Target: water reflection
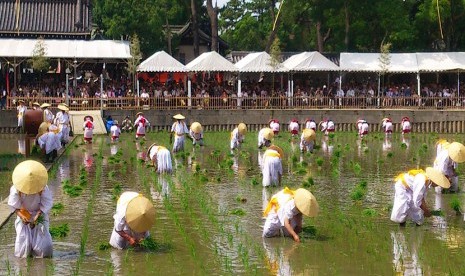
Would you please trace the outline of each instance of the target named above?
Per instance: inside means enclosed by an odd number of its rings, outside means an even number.
[[[386,133],[385,138],[382,145],[382,150],[386,152],[386,151],[390,151],[392,149],[392,145],[391,136],[389,133]]]
[[[66,158],[62,158],[62,162],[59,164],[57,172],[57,177],[60,181],[65,179],[69,179],[70,177],[70,162],[69,158],[65,157]]]
[[[265,260],[265,264],[271,275],[285,276],[292,275],[292,271],[290,263],[290,254],[294,251],[296,247],[296,243],[286,243],[289,245],[285,247],[285,244],[274,245],[269,239],[263,239],[263,244],[266,254]]]
[[[25,155],[26,153],[26,140],[24,136],[23,136],[18,139],[18,153],[21,154]]]
[[[324,136],[321,141],[321,148],[323,152],[327,155],[331,155],[333,151],[334,145],[333,146],[331,142],[330,144],[330,138],[328,136]]]
[[[111,260],[113,267],[113,272],[117,273],[117,275],[121,275],[118,273],[121,272],[122,266],[122,262],[123,258],[122,254],[126,254],[123,251],[119,250],[111,250],[110,253]]]
[[[258,163],[260,170],[263,170],[263,160],[264,152],[260,151],[259,150],[257,155],[258,157]]]
[[[168,178],[169,176],[163,174],[159,174],[157,180],[157,189],[153,186],[151,186],[150,190],[152,198],[155,200],[162,200],[165,198],[169,197],[170,193],[170,187]]]
[[[415,231],[412,233],[404,233],[406,232],[401,230],[399,231],[391,231],[391,237],[393,245],[393,260],[394,268],[396,273],[402,273],[402,275],[423,275],[423,271],[418,253],[421,243],[423,239],[423,231]],[[410,239],[406,240],[406,235]]]
[[[146,152],[142,145],[141,145],[139,141],[136,141],[137,158],[137,159],[142,160],[144,160],[145,161],[147,156]]]
[[[446,219],[442,216],[432,216],[431,221],[433,229],[433,232],[437,235],[435,235],[439,240],[446,241],[447,239],[447,223]],[[442,210],[443,206],[442,205],[443,194],[434,193],[435,200],[434,203],[434,210]]]
[[[111,144],[110,147],[110,154],[112,155],[116,155],[118,151],[118,145],[116,144]]]
[[[405,144],[406,148],[410,148],[410,137],[408,136],[402,136],[402,143]]]
[[[85,152],[84,153],[84,158],[83,162],[85,167],[87,168],[91,168],[94,162],[94,160],[92,148],[87,148]]]

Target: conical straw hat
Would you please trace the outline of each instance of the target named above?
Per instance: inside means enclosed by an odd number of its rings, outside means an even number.
[[[454,161],[458,163],[461,163],[465,161],[465,146],[462,144],[458,142],[452,142],[447,148],[449,157]]]
[[[139,115],[143,115],[143,112],[137,112],[136,115],[137,118]]]
[[[247,132],[247,127],[245,123],[240,123],[238,126],[238,132],[243,135]]]
[[[268,149],[274,150],[278,152],[280,156],[281,160],[282,159],[284,158],[284,154],[282,149],[279,147],[275,145],[270,145],[272,146],[268,147]]]
[[[314,130],[312,129],[304,129],[303,132],[303,137],[305,141],[309,142],[313,140],[315,140],[316,136],[316,134]]]
[[[69,111],[69,109],[66,105],[62,104],[60,104],[56,107],[59,109],[63,111]]]
[[[197,134],[201,132],[202,132],[202,127],[200,123],[196,122],[192,123],[190,128],[193,132]]]
[[[48,103],[43,103],[43,104],[39,106],[42,108],[46,108],[52,106]]]
[[[186,118],[184,116],[180,114],[177,114],[172,117],[177,120],[182,120]]]
[[[31,160],[27,160],[18,164],[15,168],[12,174],[12,181],[15,188],[22,193],[27,194],[34,194],[38,193],[43,190],[46,185],[48,181],[48,173],[46,168],[40,163],[36,161]]]
[[[307,190],[302,188],[300,188],[295,191],[294,196],[295,205],[300,212],[306,216],[311,217],[316,217],[318,214],[319,210],[319,206],[317,201],[313,194]]]
[[[265,128],[265,130],[263,136],[266,140],[272,140],[274,136],[274,134],[273,130],[269,128]]]
[[[151,202],[146,198],[141,195],[136,197],[129,202],[127,206],[126,213],[126,221],[131,229],[136,232],[144,232],[150,229],[154,222],[155,218],[155,209]]]
[[[438,170],[433,168],[434,167],[427,167],[426,170],[426,176],[433,182],[439,186],[440,186],[447,189],[448,188],[450,187],[450,183],[446,176]]]

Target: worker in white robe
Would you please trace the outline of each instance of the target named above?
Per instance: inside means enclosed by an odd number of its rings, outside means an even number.
[[[297,136],[299,132],[299,127],[300,129],[299,123],[297,119],[292,119],[288,126],[289,132],[290,132],[292,137],[297,137]]]
[[[330,135],[328,134],[335,131],[335,126],[334,122],[330,119],[326,119],[321,122],[320,123],[321,128],[321,132],[324,132],[324,135],[326,136]]]
[[[156,166],[158,174],[159,173],[170,173],[173,171],[172,166],[171,152],[165,147],[158,145],[155,143],[148,148],[147,155],[150,159],[154,167]]]
[[[369,130],[369,126],[366,120],[363,119],[359,119],[357,122],[357,126],[359,137],[362,138],[366,135],[367,135]]]
[[[269,123],[269,127],[273,130],[275,136],[277,136],[278,135],[280,130],[280,126],[279,121],[275,119],[271,119]]]
[[[52,194],[47,185],[48,179],[48,173],[45,167],[41,163],[31,160],[26,160],[17,165],[12,175],[12,179],[13,185],[10,190],[10,194],[8,200],[8,204],[13,212],[16,212],[17,216],[15,223],[16,236],[15,245],[15,256],[20,258],[33,257],[41,258],[46,257],[52,257],[53,251],[52,239],[49,230],[49,212],[53,205]]]
[[[263,146],[268,147],[271,145],[271,140],[272,140],[274,136],[274,132],[269,128],[263,128],[259,131],[258,136],[258,147],[260,150]]]
[[[401,130],[402,134],[406,134],[411,132],[411,123],[409,117],[403,117],[401,123]]]
[[[142,112],[138,112],[136,115],[137,118],[136,119],[134,123],[134,127],[136,128],[136,139],[139,139],[137,138],[142,137],[144,139],[145,139],[146,131],[146,127],[150,125],[150,123],[144,116]]]
[[[454,142],[448,145],[444,143],[442,146],[442,149],[436,157],[433,166],[436,169],[440,171],[447,177],[451,184],[449,190],[451,192],[458,192],[458,175],[456,170],[459,162],[465,162],[465,146],[458,142]],[[437,193],[442,193],[442,188],[439,186],[434,188]]]
[[[264,153],[263,157],[262,168],[262,174],[263,178],[262,183],[264,187],[273,186],[281,185],[281,181],[283,172],[282,163],[283,153],[282,149],[272,144]]]
[[[302,153],[307,152],[308,152],[312,153],[313,151],[314,146],[316,137],[316,134],[314,130],[309,128],[307,128],[303,130],[300,141],[300,150]]]
[[[23,119],[25,114],[27,110],[27,108],[25,105],[25,104],[24,100],[20,100],[22,99],[18,100],[17,113],[17,131],[19,132],[20,130],[23,126]]]
[[[118,121],[114,119],[113,124],[110,128],[111,141],[113,142],[117,142],[119,139],[120,134],[121,136],[121,130],[118,124]]]
[[[176,120],[173,124],[171,130],[170,139],[171,141],[174,135],[173,151],[174,153],[185,150],[184,149],[185,135],[189,133],[189,131],[185,122],[184,121],[185,117],[179,113],[172,117]]]
[[[55,124],[58,126],[61,138],[61,142],[63,146],[69,143],[70,132],[71,128],[69,111],[69,107],[66,104],[62,103],[58,105],[59,112],[57,112],[55,120]]]
[[[298,234],[302,231],[302,215],[309,217],[317,217],[319,210],[319,206],[315,198],[308,190],[301,188],[294,191],[289,189],[287,187],[274,195],[273,195],[263,214],[266,219],[263,229],[262,236],[266,238],[274,237],[283,235],[285,236],[292,237],[296,242],[300,242],[300,238]]]
[[[203,139],[203,129],[200,123],[196,122],[192,123],[189,130],[189,134],[192,140],[194,146],[197,144],[201,146],[205,145],[204,144]]]
[[[230,149],[232,150],[240,148],[240,145],[244,142],[245,136],[246,131],[247,133],[247,127],[244,123],[240,123],[231,133],[230,138]]]
[[[49,108],[51,105],[48,103],[43,103],[40,107],[43,111],[43,121],[51,124],[52,123],[54,122],[55,115],[53,113]]]
[[[397,176],[395,180],[395,196],[391,214],[391,221],[398,223],[403,227],[408,219],[410,219],[418,225],[422,224],[425,216],[428,217],[432,215],[426,204],[426,196],[429,186],[435,187],[436,185],[445,188],[449,188],[450,186],[449,180],[439,171],[429,166],[425,171],[421,170],[411,170],[406,173],[403,173]]]
[[[83,127],[84,133],[84,139],[85,143],[92,143],[93,135],[94,124],[93,123],[93,117],[91,116],[85,116],[84,121]]]
[[[305,123],[305,129],[311,129],[315,131],[316,133],[317,127],[315,120],[311,119],[307,119]]]
[[[57,156],[58,151],[62,148],[60,140],[60,137],[58,133],[58,128],[57,126],[52,124],[48,128],[48,132],[41,135],[38,139],[38,143],[41,149],[45,151],[45,161],[46,163],[51,162],[55,161],[54,160]]]
[[[386,135],[391,134],[392,134],[393,130],[393,126],[392,121],[391,119],[386,117],[387,118],[383,118],[382,123],[382,128],[384,132]]]
[[[131,246],[134,247],[138,245],[144,239],[150,235],[148,230],[151,228],[155,220],[155,208],[149,200],[140,194],[135,192],[123,192],[118,200],[115,215],[113,216],[114,220],[114,225],[109,244],[113,247],[119,249],[125,249]]]

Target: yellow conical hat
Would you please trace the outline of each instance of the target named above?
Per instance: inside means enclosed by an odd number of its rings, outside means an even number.
[[[144,232],[149,230],[153,224],[155,220],[155,209],[152,203],[148,199],[141,195],[136,197],[129,202],[127,206],[126,213],[126,221],[131,229],[136,232]]]
[[[240,123],[238,126],[238,132],[243,135],[247,132],[247,127],[245,123]]]
[[[294,196],[295,205],[300,212],[306,216],[311,217],[316,217],[318,214],[319,210],[319,206],[317,201],[313,194],[307,190],[302,188],[300,188],[295,191]]]
[[[269,128],[265,128],[263,135],[263,137],[267,140],[272,140],[274,136],[274,134],[273,130]]]
[[[452,142],[447,148],[449,157],[454,161],[458,163],[461,163],[465,161],[465,146],[462,144],[458,142]]]
[[[304,129],[303,132],[303,137],[305,141],[309,142],[313,140],[315,140],[316,136],[316,134],[314,130],[312,129]]]
[[[201,132],[202,132],[202,127],[200,123],[199,122],[195,122],[191,124],[190,128],[193,132],[197,134]]]
[[[15,168],[12,174],[12,181],[15,188],[22,193],[27,194],[35,194],[43,190],[46,185],[48,181],[48,174],[47,170],[44,165],[36,161],[31,160],[27,160],[18,164]]]

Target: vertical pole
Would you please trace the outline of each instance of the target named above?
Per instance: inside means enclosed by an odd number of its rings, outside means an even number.
[[[420,84],[420,72],[417,72],[417,93],[420,97],[421,96],[420,89],[421,89]]]
[[[67,72],[66,75],[66,89],[65,102],[68,106],[69,104],[69,76]]]
[[[377,100],[377,106],[380,107],[381,105],[380,97],[381,95],[381,75],[382,74],[378,73],[378,91],[377,95],[378,93]]]
[[[188,77],[188,86],[187,84],[188,90],[188,107],[190,108],[192,105],[192,85],[190,77]]]
[[[241,105],[242,96],[241,89],[241,78],[239,73],[238,78],[238,91],[237,95],[238,97],[237,101],[237,105],[240,109]],[[241,95],[241,97],[238,96]]]
[[[100,77],[100,93],[102,96],[104,83],[103,77],[103,74],[101,74]],[[103,104],[102,97],[100,97],[100,110],[104,109],[103,108]]]

